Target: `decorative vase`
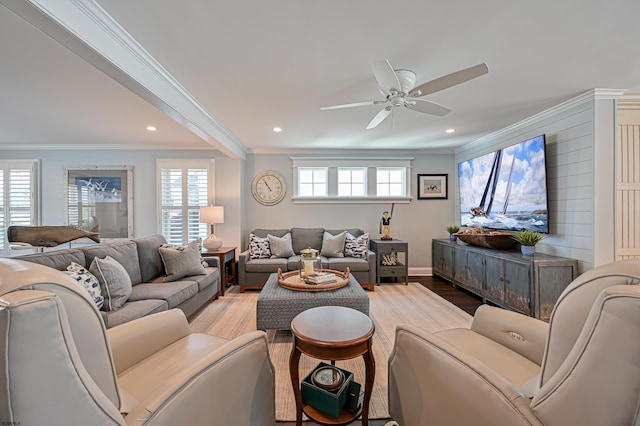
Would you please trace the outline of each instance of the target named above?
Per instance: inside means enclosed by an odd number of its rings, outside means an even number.
[[[521,251],[524,256],[533,256],[535,253],[535,246],[521,246]]]
[[[449,236],[450,241],[456,241],[457,239],[457,235],[451,234]]]

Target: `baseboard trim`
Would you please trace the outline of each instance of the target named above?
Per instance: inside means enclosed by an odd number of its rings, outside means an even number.
[[[432,271],[432,267],[408,267],[408,272],[410,276],[431,276],[433,275]]]

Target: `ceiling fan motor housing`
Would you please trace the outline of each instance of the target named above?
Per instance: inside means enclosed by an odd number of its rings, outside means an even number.
[[[401,85],[400,90],[403,93],[407,94],[410,90],[414,88],[416,83],[416,75],[413,71],[405,69],[399,69],[394,71]]]

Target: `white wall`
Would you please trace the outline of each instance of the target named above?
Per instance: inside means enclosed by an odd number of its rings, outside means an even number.
[[[390,203],[316,204],[295,204],[291,201],[293,176],[291,154],[252,154],[247,156],[246,169],[246,189],[244,197],[246,215],[245,230],[243,237],[243,248],[248,246],[248,232],[257,228],[323,227],[327,229],[360,228],[370,233],[372,238],[379,238],[379,222],[383,212],[390,210]],[[411,185],[413,200],[405,205],[396,203],[391,226],[391,234],[393,238],[407,241],[409,245],[409,264],[412,274],[429,273],[431,263],[431,239],[448,237],[444,227],[459,222],[454,216],[454,171],[453,154],[414,154],[403,152],[389,152],[384,158],[400,157],[405,158],[415,158],[412,162]],[[257,174],[266,170],[276,170],[285,178],[287,185],[287,195],[282,202],[274,206],[264,206],[255,201],[251,193],[250,186],[253,179]],[[426,173],[449,174],[449,198],[445,200],[416,200],[417,175]],[[364,153],[360,156],[372,157],[376,154]]]

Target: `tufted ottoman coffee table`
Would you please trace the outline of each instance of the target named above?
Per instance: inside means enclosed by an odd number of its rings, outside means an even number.
[[[278,282],[278,273],[273,273],[269,277],[261,291],[257,301],[257,317],[256,324],[258,330],[290,330],[293,318],[300,313],[308,309],[321,306],[341,306],[355,309],[369,316],[369,297],[352,274],[347,286],[334,290],[314,292],[290,290],[281,286]]]

